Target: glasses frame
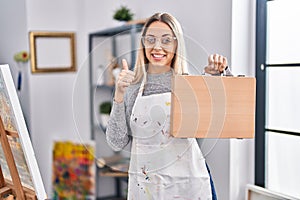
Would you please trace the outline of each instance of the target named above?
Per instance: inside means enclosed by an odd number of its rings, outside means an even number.
[[[145,48],[153,48],[159,40],[160,47],[164,48],[165,49],[169,49],[173,47],[175,43],[174,41],[177,41],[177,37],[173,36],[165,36],[159,37],[150,35],[146,35],[141,37],[142,44],[143,44]],[[173,43],[168,46],[167,46],[161,42],[161,39],[164,37],[169,37],[173,39]],[[145,44],[145,38],[147,37],[151,37],[155,38],[155,41],[152,46],[151,44],[150,46]]]

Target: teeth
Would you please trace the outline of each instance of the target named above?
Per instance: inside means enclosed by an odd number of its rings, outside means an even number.
[[[157,58],[161,58],[165,55],[159,54],[153,54],[153,57]]]

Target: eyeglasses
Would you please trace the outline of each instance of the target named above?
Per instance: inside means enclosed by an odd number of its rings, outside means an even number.
[[[176,39],[178,38],[172,36],[168,36],[170,35],[160,37],[152,36],[148,35],[142,37],[142,41],[146,49],[147,48],[153,48],[156,44],[157,41],[160,41],[160,46],[163,48],[169,48],[173,47],[174,44]]]

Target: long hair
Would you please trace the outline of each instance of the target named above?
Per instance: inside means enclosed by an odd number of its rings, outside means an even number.
[[[168,25],[177,39],[177,47],[175,51],[174,57],[171,64],[171,69],[172,67],[176,75],[177,74],[183,74],[188,73],[187,68],[186,56],[184,39],[183,36],[183,32],[180,24],[176,19],[176,18],[171,15],[167,13],[156,13],[147,20],[142,30],[141,35],[141,36],[145,36],[146,33],[149,27],[153,22],[157,21],[162,22]],[[137,53],[137,57],[134,69],[135,73],[135,77],[132,83],[136,83],[141,82],[142,78],[146,78],[146,68],[149,63],[148,59],[146,57],[144,45],[142,44],[142,40],[140,40],[139,44],[139,48]]]

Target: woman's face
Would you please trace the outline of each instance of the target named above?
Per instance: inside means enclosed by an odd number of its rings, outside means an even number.
[[[171,68],[172,59],[174,58],[174,54],[177,46],[177,41],[172,31],[168,25],[162,22],[154,21],[148,28],[145,35],[142,40],[145,48],[145,52],[146,56],[149,61],[149,65],[148,70],[149,73],[161,73],[169,71]]]

